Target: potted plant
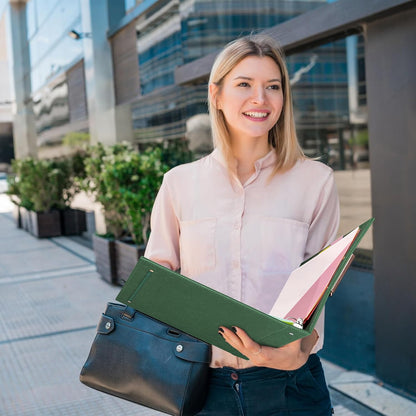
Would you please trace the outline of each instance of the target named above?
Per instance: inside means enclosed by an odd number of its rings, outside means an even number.
[[[12,169],[15,175],[11,183],[10,193],[14,192],[16,197],[19,201],[21,220],[22,227],[37,237],[52,237],[61,235],[60,215],[57,209],[60,205],[61,197],[60,183],[62,183],[64,173],[56,162],[47,160],[39,160],[29,157],[24,159],[12,161]]]
[[[62,190],[62,201],[60,205],[61,227],[62,235],[79,235],[87,230],[86,221],[86,214],[85,210],[71,208],[71,204],[76,194],[81,191],[81,185],[80,181],[85,177],[85,171],[84,160],[86,156],[86,151],[79,150],[74,153],[57,162],[65,173],[62,177],[62,183],[59,185]]]
[[[118,144],[111,146],[105,146],[101,143],[88,147],[84,163],[85,170],[84,177],[77,177],[78,186],[84,191],[96,202],[101,204],[103,211],[106,229],[106,233],[101,235],[97,234],[93,234],[93,247],[95,258],[97,271],[103,279],[110,283],[116,283],[115,239],[121,237],[124,232],[122,214],[119,210],[119,204],[117,200],[112,197],[112,193],[107,186],[103,179],[103,175],[104,159],[110,157],[115,154],[132,151],[130,145],[124,144]]]
[[[107,190],[107,195],[117,206],[117,211],[123,213],[122,222],[125,233],[115,240],[116,262],[116,276],[115,283],[120,285],[124,284],[137,262],[140,256],[144,254],[145,247],[150,231],[150,215],[154,200],[158,191],[164,174],[168,169],[167,165],[161,162],[161,149],[155,148],[139,152],[131,151],[121,152],[104,158],[102,178]]]
[[[7,177],[7,183],[8,185],[6,193],[10,198],[11,202],[14,204],[13,215],[17,228],[22,228],[22,219],[21,206],[29,206],[29,203],[25,203],[25,202],[21,200],[21,195],[20,195],[18,179],[17,180],[16,174],[9,174]],[[12,161],[12,165],[17,163],[14,161]]]

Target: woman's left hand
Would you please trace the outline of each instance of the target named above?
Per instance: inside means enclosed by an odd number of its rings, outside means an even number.
[[[278,348],[260,345],[249,337],[245,331],[237,327],[233,327],[235,332],[225,327],[221,326],[218,331],[222,335],[226,342],[250,359],[255,366],[268,367],[283,370],[294,370],[305,364],[309,356],[311,350],[317,338],[315,331],[307,338],[313,337],[313,339],[300,339],[285,345],[285,346]]]

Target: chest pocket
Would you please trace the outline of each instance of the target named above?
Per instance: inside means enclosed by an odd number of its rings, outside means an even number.
[[[290,219],[269,217],[264,217],[261,222],[261,242],[262,250],[261,254],[263,273],[279,273],[288,274],[300,265],[303,260],[308,233],[308,224],[298,221]]]
[[[181,269],[182,274],[189,277],[194,277],[200,274],[213,269],[216,263],[215,246],[216,218],[206,218],[202,219],[180,222],[180,247]]]

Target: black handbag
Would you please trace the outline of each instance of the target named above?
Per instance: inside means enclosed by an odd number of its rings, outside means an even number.
[[[211,349],[210,345],[122,304],[109,303],[98,325],[96,336],[92,344],[89,355],[80,373],[80,381],[91,388],[116,396],[171,415],[189,416],[198,413],[202,408],[205,402],[208,384],[209,364],[211,357]]]

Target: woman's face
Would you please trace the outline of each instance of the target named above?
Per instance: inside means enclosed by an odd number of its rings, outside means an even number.
[[[236,140],[254,139],[259,140],[268,140],[268,132],[277,122],[281,114],[283,106],[282,78],[280,69],[273,59],[269,57],[248,56],[241,61],[225,76],[221,90],[216,85],[210,86],[213,99],[217,107],[223,112],[231,137],[231,143]]]

